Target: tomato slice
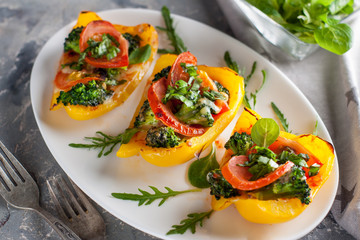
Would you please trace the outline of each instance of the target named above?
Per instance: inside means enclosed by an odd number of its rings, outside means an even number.
[[[163,99],[166,93],[167,87],[167,78],[163,77],[151,85],[148,91],[148,99],[150,106],[154,113],[156,118],[163,122],[165,125],[170,127],[174,129],[174,131],[185,136],[199,136],[205,133],[205,127],[194,127],[186,124],[179,121],[176,117],[171,111],[169,107],[162,103],[162,99]]]
[[[79,83],[84,83],[84,84],[92,80],[101,80],[100,78],[94,77],[87,77],[75,80],[69,80],[69,78],[70,74],[64,73],[61,71],[59,71],[56,76],[54,81],[57,88],[61,89],[62,90],[66,90],[74,86]]]
[[[93,21],[88,24],[83,30],[80,35],[79,46],[81,52],[84,52],[88,46],[87,41],[91,38],[101,38],[101,34],[108,34],[115,38],[119,42],[120,46],[119,45],[120,51],[116,57],[109,60],[106,57],[102,58],[94,58],[88,55],[86,56],[85,61],[91,65],[95,67],[102,68],[117,68],[127,66],[129,65],[128,50],[128,42],[122,35],[110,22],[102,20],[96,20],[98,21]]]
[[[175,82],[181,79],[182,80],[186,81],[189,79],[189,75],[183,69],[180,64],[183,63],[195,65],[197,65],[197,58],[192,54],[189,51],[179,54],[172,66],[168,75],[167,81],[167,85],[169,85],[174,86]]]
[[[292,166],[294,166],[293,162],[288,161],[284,164],[279,166],[276,170],[261,178],[257,180],[253,181],[248,181],[253,175],[248,171],[248,167],[242,167],[238,164],[243,164],[248,161],[248,157],[244,155],[240,156],[236,156],[232,157],[229,161],[221,170],[224,177],[234,188],[245,191],[258,189],[266,186],[270,184],[278,179],[289,171],[291,170]]]
[[[307,154],[309,157],[309,161],[308,159],[307,163],[309,167],[315,163],[320,165],[321,166],[323,165],[320,160],[302,145],[298,142],[294,140],[285,138],[279,136],[275,142],[269,146],[269,149],[276,153],[277,154],[279,154],[288,147],[289,148],[293,150],[296,154],[301,154],[299,153]],[[304,167],[303,169],[305,172],[307,179],[309,176],[309,168]]]

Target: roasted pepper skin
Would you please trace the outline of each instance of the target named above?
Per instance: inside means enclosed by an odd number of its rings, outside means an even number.
[[[50,110],[56,110],[63,107],[71,118],[78,120],[86,120],[98,117],[112,110],[126,101],[126,100],[139,84],[150,67],[158,48],[158,36],[154,27],[149,24],[144,23],[136,26],[125,26],[113,24],[118,31],[122,33],[129,33],[133,35],[137,35],[141,38],[140,47],[150,43],[151,49],[151,56],[146,62],[138,64],[129,65],[127,72],[123,78],[128,81],[124,84],[120,85],[116,90],[113,97],[105,101],[104,103],[97,106],[89,106],[71,105],[65,106],[61,103],[56,105],[56,100],[60,93],[60,89],[54,87],[54,93],[52,98]],[[93,21],[102,19],[95,13],[88,11],[82,11],[79,15],[76,25],[73,28],[84,26]],[[65,54],[63,54],[64,59]]]
[[[189,138],[184,142],[173,148],[154,148],[150,147],[145,144],[145,133],[140,132],[135,135],[128,144],[123,144],[117,153],[118,157],[124,158],[132,156],[138,153],[147,161],[157,166],[168,167],[184,163],[193,158],[195,153],[200,151],[204,147],[208,146],[226,127],[232,120],[236,114],[240,106],[244,93],[244,87],[243,78],[230,69],[226,68],[211,67],[203,65],[198,65],[198,69],[207,72],[210,77],[220,83],[229,90],[230,94],[229,103],[230,110],[220,115],[212,127],[209,128],[203,135]],[[160,57],[155,66],[152,77],[149,80],[148,87],[155,74],[159,72],[164,68],[173,64],[177,56],[168,54]],[[147,88],[146,88],[136,112],[138,112],[141,105],[146,98]],[[133,127],[134,117],[130,126]]]
[[[212,201],[212,206],[214,210],[222,210],[233,204],[234,204],[239,213],[247,220],[251,222],[263,224],[272,224],[286,222],[296,217],[306,209],[308,205],[302,204],[300,200],[296,198],[290,199],[269,200],[265,201],[250,198],[245,193],[241,196],[227,199],[223,198],[216,200],[213,196]],[[306,179],[311,189],[311,199],[313,200],[319,190],[329,177],[333,167],[335,155],[333,146],[326,141],[316,136],[310,134],[297,136],[293,134],[281,131],[279,136],[296,141],[302,145],[321,161],[322,165],[319,172],[316,176]],[[260,117],[255,111],[249,109],[245,109],[238,120],[233,132],[245,132],[250,133],[252,127]],[[221,167],[230,159],[232,152],[227,149],[221,162]]]

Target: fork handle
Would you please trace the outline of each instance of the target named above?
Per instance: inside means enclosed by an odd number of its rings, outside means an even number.
[[[80,240],[82,239],[67,226],[65,224],[55,217],[48,212],[43,209],[39,207],[39,208],[34,209],[38,214],[44,218],[59,235],[63,240]]]

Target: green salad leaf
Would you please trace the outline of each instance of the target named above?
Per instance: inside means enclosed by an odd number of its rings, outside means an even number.
[[[196,160],[191,164],[188,170],[188,178],[191,184],[196,187],[201,188],[207,188],[211,186],[207,180],[207,176],[209,172],[220,167],[216,159],[216,153],[215,149],[214,144],[212,144],[210,153],[204,157]]]
[[[280,133],[280,129],[277,123],[273,119],[269,118],[261,118],[256,122],[252,128],[251,133],[252,140],[259,146],[262,147],[267,147],[273,143],[276,140]]]

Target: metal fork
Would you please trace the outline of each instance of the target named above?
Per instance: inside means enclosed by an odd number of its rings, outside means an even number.
[[[0,194],[8,203],[14,207],[21,209],[31,210],[37,213],[44,218],[59,235],[63,240],[80,240],[80,238],[68,227],[59,220],[40,207],[39,202],[39,190],[37,185],[31,176],[26,170],[7,148],[4,145],[0,140],[0,161],[2,166],[0,166]]]
[[[84,193],[69,179],[70,184],[68,185],[63,177],[54,177],[47,181],[48,188],[52,199],[59,214],[64,223],[65,223],[77,232],[82,239],[105,239],[105,225],[104,221],[102,217],[92,204],[88,201]],[[71,189],[71,185],[75,193],[75,195]]]

